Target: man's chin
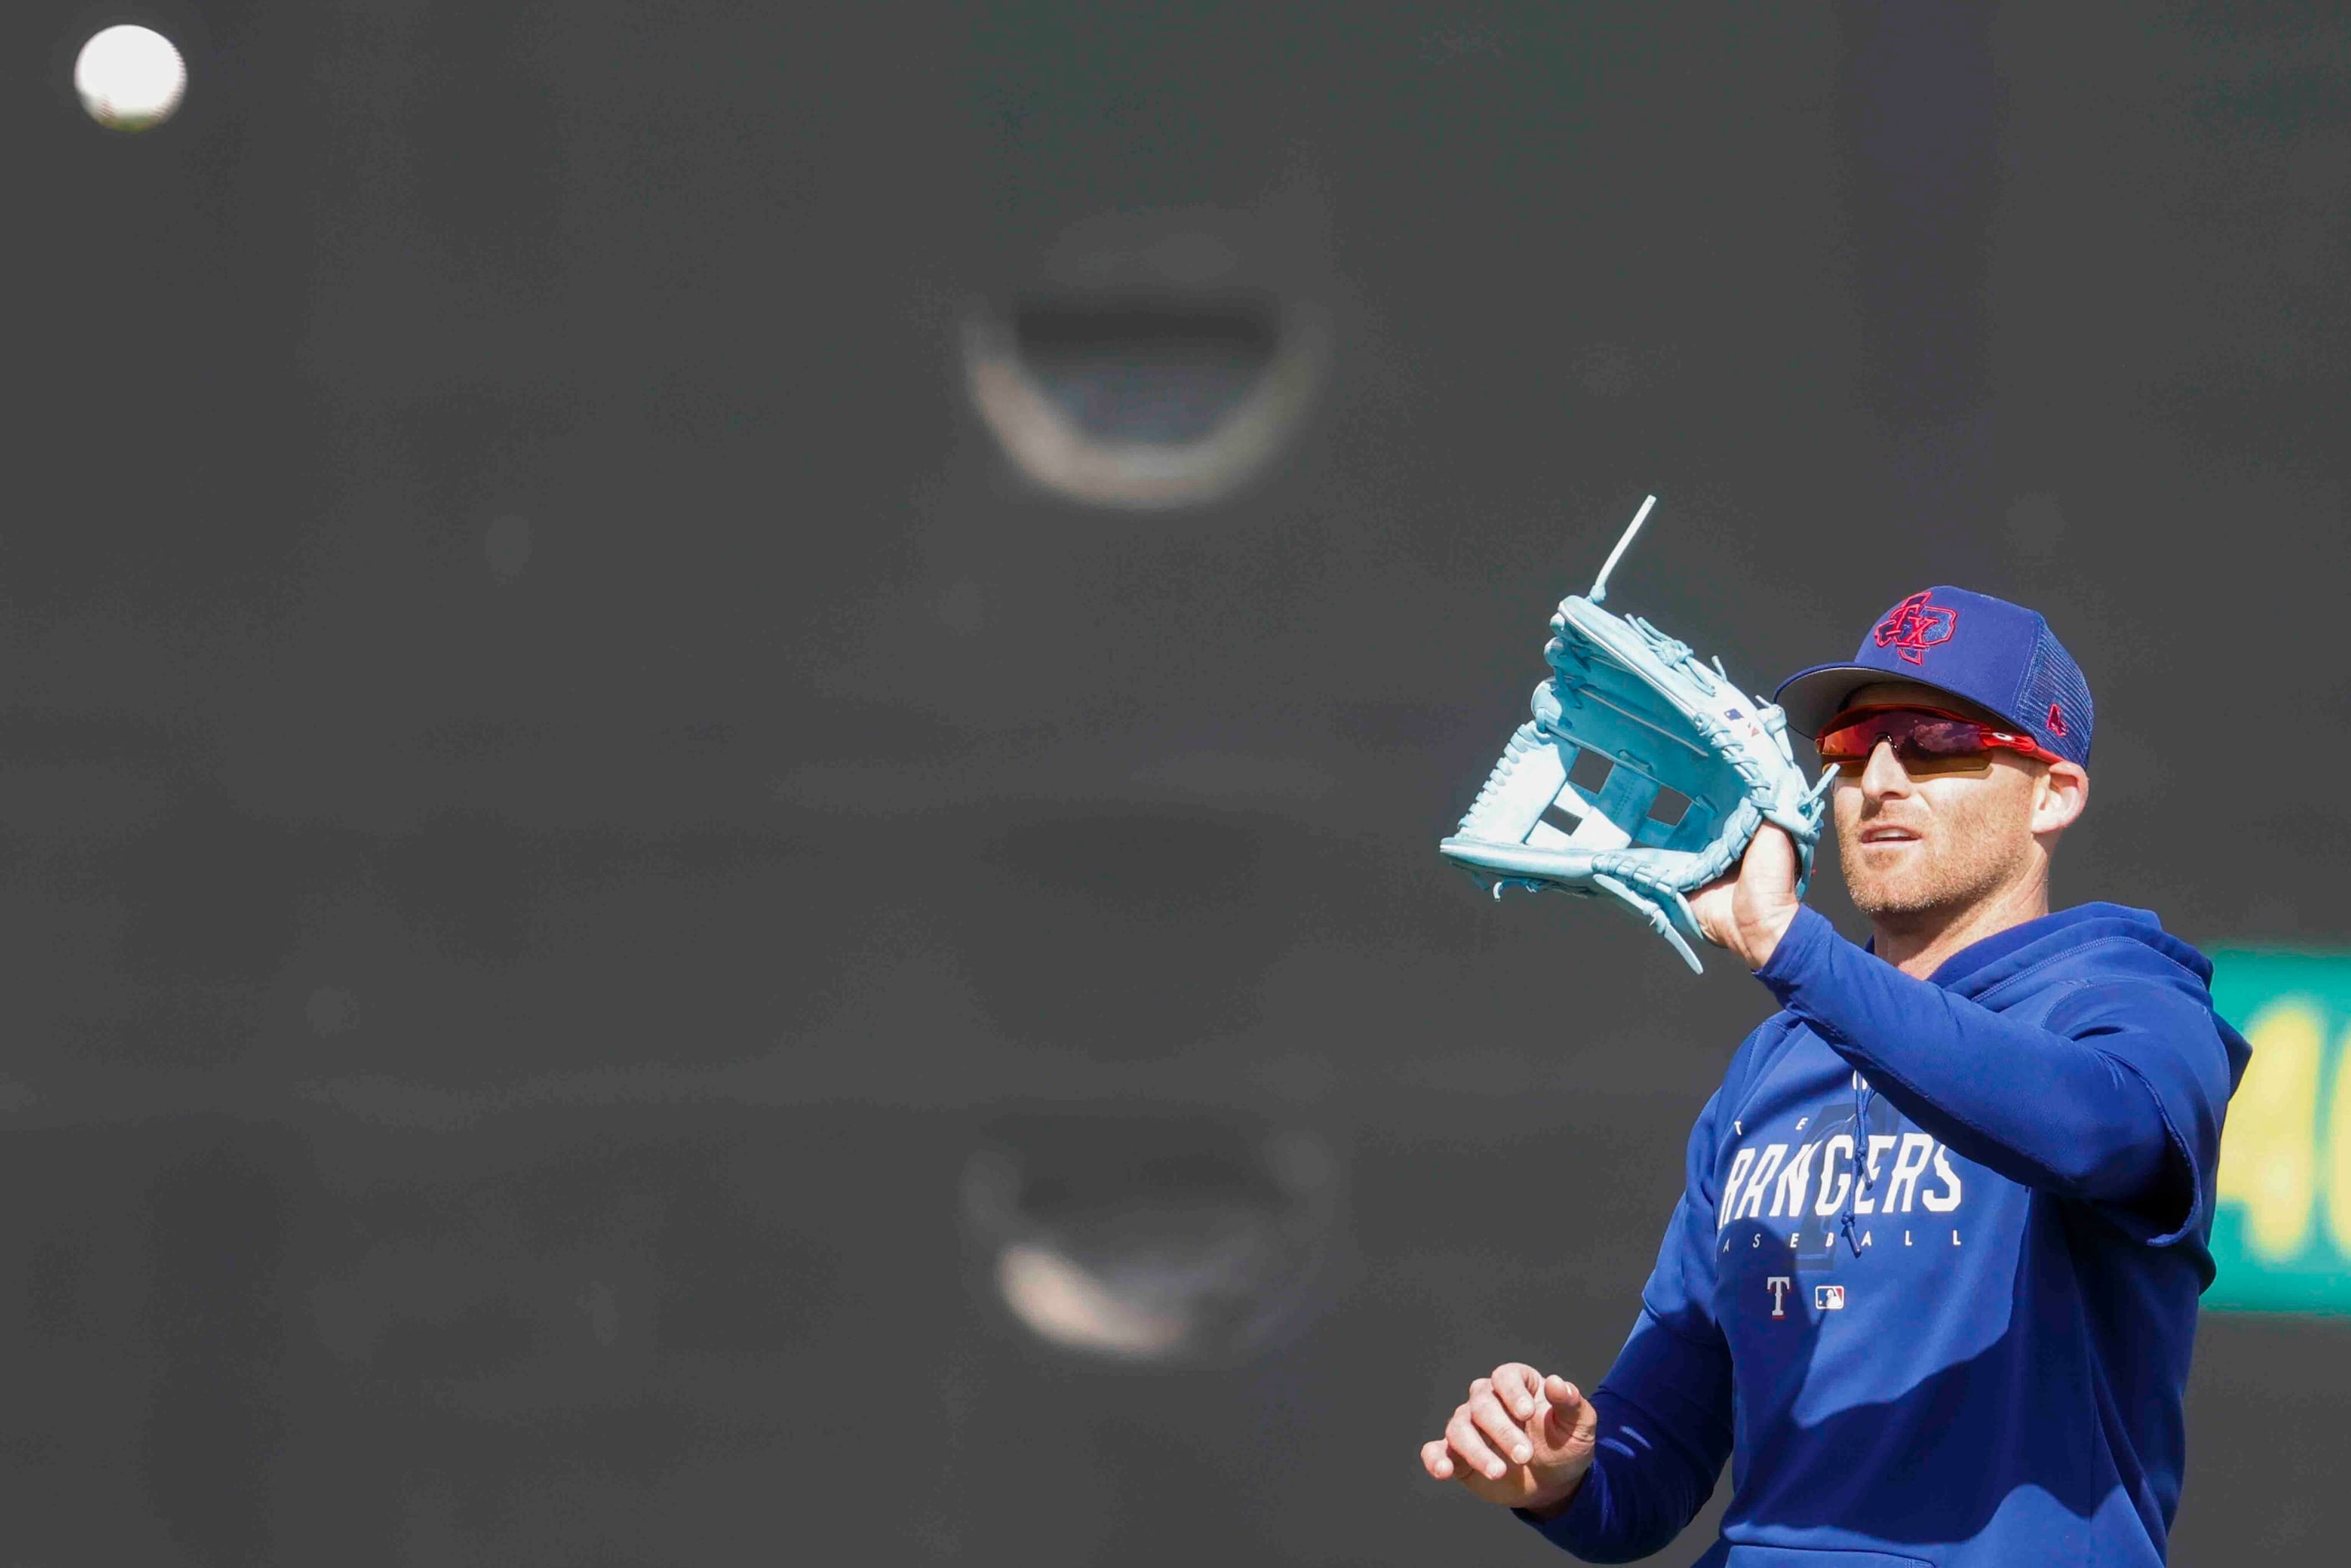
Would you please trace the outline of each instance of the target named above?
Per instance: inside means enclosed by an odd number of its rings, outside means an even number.
[[[1866,918],[1878,923],[1896,923],[1931,918],[1949,911],[1952,901],[1938,890],[1894,885],[1855,886],[1848,883],[1848,893],[1856,909]]]

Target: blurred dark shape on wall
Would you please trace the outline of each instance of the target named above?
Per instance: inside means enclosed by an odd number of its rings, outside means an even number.
[[[992,1125],[964,1171],[961,1210],[982,1287],[1018,1322],[1047,1343],[1117,1362],[1204,1364],[1234,1363],[1294,1324],[1328,1250],[1338,1199],[1338,1174],[1330,1150],[1310,1133],[1237,1123],[1233,1117],[1131,1107],[1087,1112],[1033,1113]]]
[[[1081,225],[1050,246],[1040,267],[1045,282],[1017,288],[1003,304],[980,301],[967,307],[963,330],[965,372],[973,405],[1014,467],[1039,486],[1083,504],[1128,509],[1200,506],[1226,497],[1276,462],[1307,415],[1329,359],[1330,320],[1319,301],[1259,282],[1291,256],[1277,237],[1246,236],[1249,225],[1200,214]]]

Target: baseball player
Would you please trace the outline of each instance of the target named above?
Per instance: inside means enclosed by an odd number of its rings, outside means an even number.
[[[2208,961],[2146,911],[2102,903],[2049,911],[2049,861],[2086,805],[2093,708],[2084,675],[2038,612],[1939,585],[1904,600],[1871,628],[1852,662],[1804,670],[1779,688],[1789,724],[1838,769],[1830,802],[1844,876],[1873,938],[1856,947],[1799,899],[1795,846],[1776,825],[1757,831],[1737,871],[1690,899],[1703,936],[1745,962],[1781,1005],[1740,1046],[1688,1139],[1686,1180],[1628,1341],[1594,1392],[1518,1361],[1478,1378],[1421,1462],[1590,1562],[1623,1562],[1660,1551],[1700,1511],[1728,1455],[1734,1491],[1708,1566],[2160,1564],[2182,1482],[2183,1400],[2199,1294],[2214,1275],[2208,1246],[2223,1111],[2249,1055],[2245,1041],[2210,1009]]]

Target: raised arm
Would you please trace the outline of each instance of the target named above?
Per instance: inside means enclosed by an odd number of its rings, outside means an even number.
[[[2217,1155],[2220,1109],[2228,1098],[2226,1059],[2208,1005],[2160,954],[2118,942],[2112,981],[2082,988],[2057,1003],[2044,1026],[2016,1020],[1928,981],[1913,978],[1840,937],[1823,915],[1806,907],[1796,917],[1757,977],[1909,1119],[1961,1155],[2013,1181],[2141,1215],[2150,1239],[2166,1239],[2194,1222],[2199,1179]]]

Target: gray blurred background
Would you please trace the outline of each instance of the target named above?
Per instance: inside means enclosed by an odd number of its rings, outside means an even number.
[[[1418,1475],[1416,1453],[1472,1376],[1511,1356],[1597,1379],[1630,1323],[1697,1110],[1769,998],[1727,962],[1696,980],[1635,922],[1562,900],[1485,901],[1433,853],[1525,708],[1552,603],[1583,586],[1645,492],[1662,503],[1612,597],[1700,643],[1752,688],[1849,649],[1888,602],[1950,580],[2041,607],[2091,674],[2099,712],[2091,815],[2065,846],[2058,897],[2147,904],[2192,942],[2342,940],[2346,413],[2351,405],[2351,20],[2307,5],[757,5],[698,0],[249,0],[8,5],[12,402],[0,538],[0,1191],[1,1443],[9,1560],[26,1563],[1535,1563],[1562,1560],[1529,1531]],[[2205,1317],[2175,1562],[2337,1562],[2351,1496],[2336,1480],[2351,1343],[2341,1322]],[[93,26],[148,18],[190,56],[186,110],[139,138],[89,124],[67,78]],[[1701,1552],[1721,1500],[1666,1559]],[[1857,932],[1832,873],[1817,900]]]

